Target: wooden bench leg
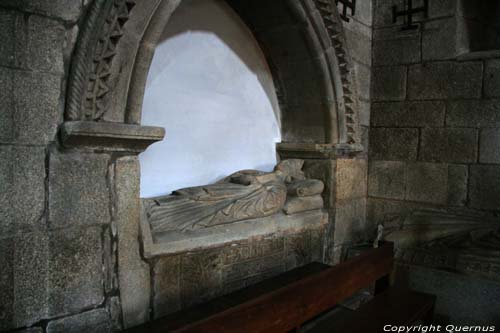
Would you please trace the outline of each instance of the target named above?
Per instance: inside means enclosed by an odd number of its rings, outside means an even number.
[[[390,275],[386,275],[382,277],[375,282],[375,287],[374,294],[377,295],[383,292],[389,288],[390,286]]]
[[[433,305],[430,309],[425,315],[422,320],[424,325],[429,325],[434,323],[434,317],[435,305]]]

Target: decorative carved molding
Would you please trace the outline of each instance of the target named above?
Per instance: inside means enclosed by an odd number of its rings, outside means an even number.
[[[148,65],[151,61],[155,43],[169,17],[180,1],[100,0],[94,0],[89,7],[84,24],[81,29],[72,59],[70,75],[68,81],[65,121],[108,121],[140,124],[140,108]],[[323,70],[333,89],[336,107],[331,116],[331,124],[325,122],[324,127],[335,126],[330,143],[336,144],[337,148],[349,151],[362,151],[357,112],[357,97],[354,76],[344,37],[342,23],[334,0],[305,0],[301,10],[309,13],[311,19],[320,16],[315,29],[311,29],[314,38],[329,37],[324,39],[331,45],[324,45],[327,59]],[[298,7],[300,2],[292,2]]]
[[[96,121],[101,119],[108,108],[109,98],[109,93],[113,90],[111,78],[111,70],[113,61],[116,54],[116,48],[124,33],[123,28],[135,4],[135,0],[95,0],[90,6],[85,23],[80,34],[73,58],[68,91],[68,99],[66,109],[66,120],[87,120]]]
[[[331,43],[335,51],[335,55],[337,59],[340,72],[342,87],[342,96],[336,96],[342,99],[342,103],[338,103],[339,107],[344,111],[347,140],[346,144],[353,145],[360,145],[361,137],[359,131],[357,115],[357,97],[355,91],[355,84],[354,75],[343,31],[342,23],[338,18],[337,9],[334,2],[330,0],[314,0],[316,7],[320,13],[325,27],[331,40]]]

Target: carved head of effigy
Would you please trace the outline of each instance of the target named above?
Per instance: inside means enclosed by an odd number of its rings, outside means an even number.
[[[304,161],[300,159],[288,159],[282,161],[278,163],[274,169],[276,173],[281,174],[285,182],[288,183],[299,180],[304,180],[305,178],[304,172],[302,170],[304,163]]]

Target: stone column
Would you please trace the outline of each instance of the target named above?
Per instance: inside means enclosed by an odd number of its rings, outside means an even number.
[[[76,150],[75,156],[81,157],[83,151],[92,150],[104,151],[108,157],[108,162],[92,169],[99,170],[107,175],[107,185],[109,189],[105,198],[92,198],[94,208],[105,201],[106,205],[94,211],[105,212],[110,220],[110,232],[103,237],[104,243],[104,261],[107,271],[105,282],[106,301],[109,312],[119,312],[114,314],[115,327],[127,328],[141,324],[150,319],[150,300],[151,294],[149,265],[142,259],[139,239],[140,203],[140,168],[137,155],[144,150],[151,144],[162,139],[164,135],[164,130],[160,128],[118,123],[103,123],[79,121],[64,123],[61,130],[61,136],[64,147]],[[92,209],[88,209],[85,214],[79,214],[80,218],[93,218]],[[93,182],[89,180],[87,186],[92,186]],[[77,208],[83,210],[81,203]],[[64,322],[58,326],[64,327]]]
[[[324,236],[324,250],[323,261],[330,264],[336,264],[341,260],[343,247],[362,241],[366,238],[365,228],[366,220],[367,174],[367,160],[358,157],[362,157],[362,152],[349,152],[343,149],[327,144],[278,144],[278,151],[282,159],[293,158],[305,159],[304,168],[307,177],[322,180],[325,184],[325,190],[323,194],[326,209],[329,215],[329,223]]]
[[[118,275],[123,322],[125,328],[140,324],[149,320],[151,288],[150,283],[150,269],[148,264],[142,260],[139,238],[140,200],[139,196],[140,186],[140,168],[137,156],[126,156],[117,159],[114,164],[115,203],[114,220],[117,236]]]

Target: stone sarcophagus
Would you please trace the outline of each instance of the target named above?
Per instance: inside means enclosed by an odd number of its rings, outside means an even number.
[[[177,253],[218,246],[242,240],[319,228],[327,224],[327,215],[323,210],[323,200],[321,195],[324,189],[323,181],[306,178],[302,170],[303,160],[291,159],[280,162],[271,173],[254,170],[239,171],[213,184],[176,190],[170,195],[143,200],[143,211],[141,222],[145,256],[151,256]]]
[[[395,243],[396,256],[401,263],[449,270],[500,281],[500,224],[497,218],[493,219],[482,216],[465,216],[445,214],[436,212],[420,211],[411,215],[399,226],[384,231],[383,239]]]

